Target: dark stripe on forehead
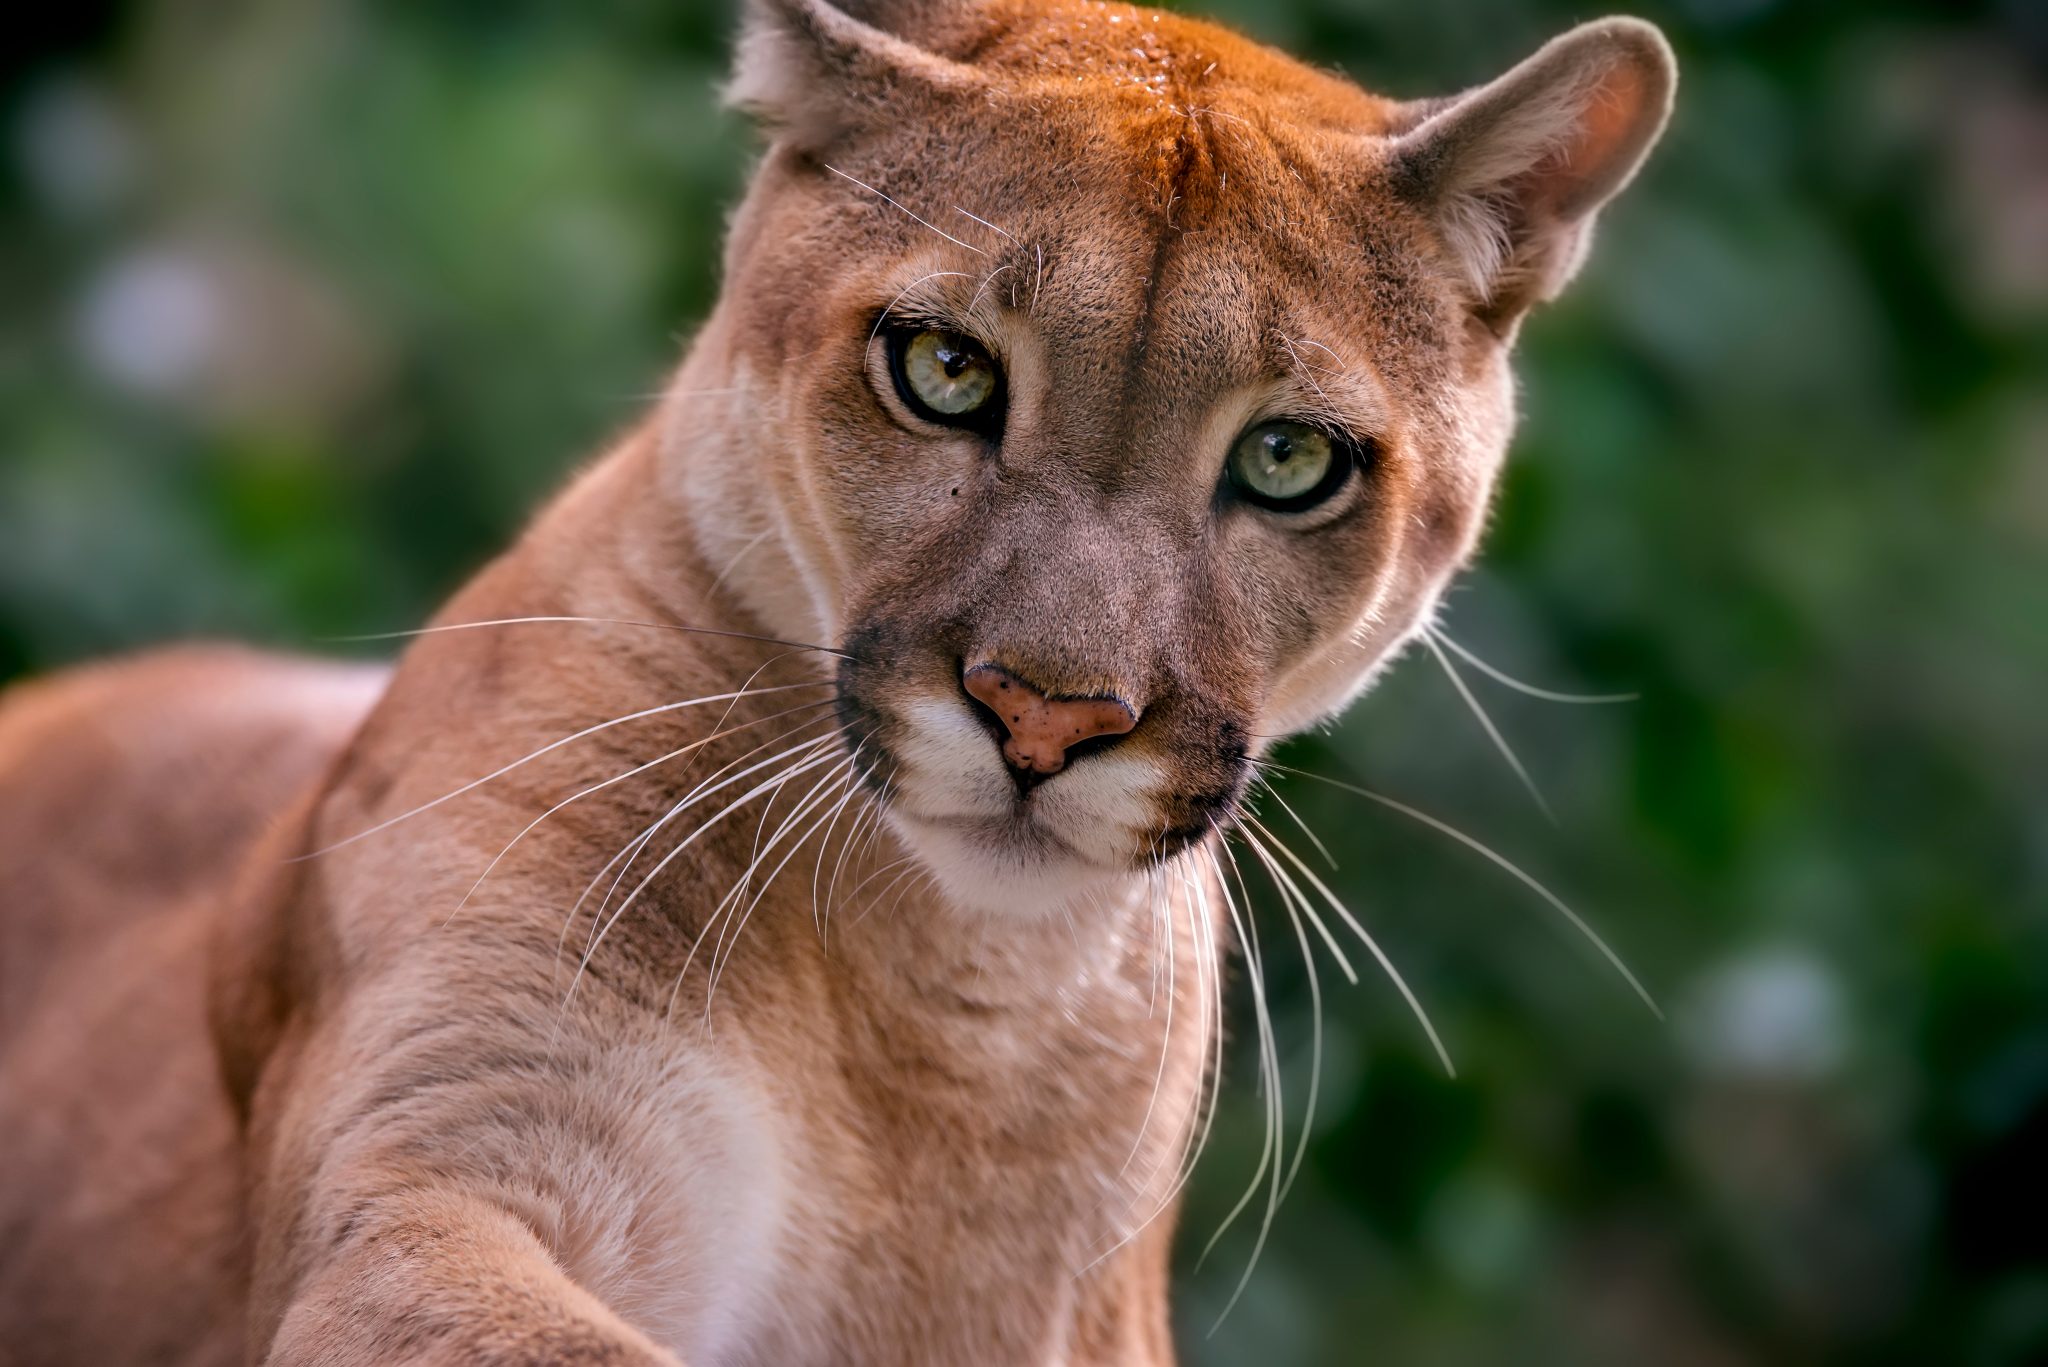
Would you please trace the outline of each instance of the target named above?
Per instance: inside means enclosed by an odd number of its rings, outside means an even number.
[[[1205,221],[1213,209],[1217,191],[1215,148],[1204,121],[1185,105],[1173,105],[1170,118],[1151,125],[1157,131],[1153,143],[1141,151],[1140,182],[1151,186],[1152,246],[1141,283],[1139,311],[1127,358],[1123,388],[1127,412],[1132,409],[1149,347],[1157,334],[1157,319],[1165,297],[1164,279],[1172,252],[1191,225]]]

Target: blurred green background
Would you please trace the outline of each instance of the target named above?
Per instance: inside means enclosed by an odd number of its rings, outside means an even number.
[[[1262,1112],[1243,1015],[1223,1120],[1188,1203],[1180,1313],[1188,1360],[1216,1364],[2021,1364],[2048,1357],[2048,446],[2048,6],[1681,0],[1642,7],[1671,33],[1685,74],[1673,132],[1639,186],[1610,214],[1588,275],[1524,334],[1525,424],[1484,559],[1452,599],[1447,631],[1490,661],[1552,688],[1640,693],[1628,706],[1562,707],[1471,680],[1559,815],[1544,822],[1431,658],[1413,655],[1332,735],[1295,747],[1294,762],[1420,804],[1520,861],[1588,913],[1670,1010],[1659,1025],[1534,896],[1470,851],[1385,809],[1304,783],[1288,793],[1344,865],[1336,877],[1428,1002],[1461,1067],[1447,1080],[1385,984],[1325,981],[1329,1035],[1310,1155],[1241,1304],[1208,1335],[1249,1257],[1257,1219],[1235,1226],[1199,1271],[1193,1258],[1257,1166]],[[78,3],[11,22],[0,95],[0,680],[171,637],[232,634],[290,646],[412,624],[509,534],[582,454],[637,413],[713,295],[720,229],[755,144],[714,98],[733,21],[730,1],[153,3]],[[1209,0],[1193,5],[1398,95],[1436,93],[1486,78],[1586,12],[1560,0]],[[1291,1124],[1300,1124],[1311,1032],[1304,977],[1278,920],[1266,932]]]

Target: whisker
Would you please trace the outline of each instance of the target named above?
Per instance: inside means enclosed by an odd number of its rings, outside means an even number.
[[[444,923],[444,927],[452,922],[457,914],[463,909],[502,859],[528,834],[548,818],[570,803],[601,789],[617,781],[621,781],[645,770],[689,752],[722,737],[783,716],[831,704],[833,699],[823,699],[811,704],[805,704],[773,714],[754,723],[748,723],[728,731],[725,726],[739,702],[738,697],[728,702],[712,731],[712,735],[702,741],[687,745],[615,778],[592,786],[550,808],[521,831],[495,856]],[[767,670],[783,660],[789,658],[798,652],[791,650],[778,654],[763,662],[752,671],[742,685],[739,693],[744,695],[753,689],[755,681]],[[594,878],[573,906],[565,920],[563,930],[558,940],[557,955],[577,912],[595,884]],[[744,753],[750,755],[776,742],[778,738],[785,738],[802,729],[802,724],[786,730]],[[626,854],[629,847],[637,855],[638,845],[629,841],[629,846],[622,849],[598,871],[595,879],[602,879],[604,870],[610,868],[612,863]],[[627,863],[628,868],[632,861],[629,856]],[[650,827],[646,834],[650,834],[654,828]]]
[[[897,879],[893,880],[882,889],[883,894],[892,889],[901,878],[908,876],[904,871],[906,866],[916,864],[916,857],[912,854],[906,854],[881,866],[873,871],[864,879],[849,890],[849,901],[876,880],[890,873],[897,873]]]
[[[683,746],[584,788],[550,807],[521,830],[491,860],[444,922],[444,928],[458,916],[498,866],[520,842],[548,819],[573,803],[724,738],[786,716],[834,705],[837,699],[827,698],[774,713],[754,721],[718,731],[702,739]]]
[[[880,784],[875,804],[876,808],[876,819],[871,825],[865,845],[858,857],[866,857],[871,854],[888,828],[887,817],[887,806],[894,777],[885,777]]]
[[[1279,339],[1288,354],[1290,361],[1302,379],[1313,390],[1324,405],[1328,406],[1330,402],[1328,396],[1314,378],[1310,367],[1304,363],[1295,348],[1295,342],[1281,334]]]
[[[583,905],[607,872],[623,860],[630,863],[629,852],[635,855],[652,836],[660,818],[657,818],[611,856],[596,872],[565,915],[556,948],[556,961],[558,966],[570,931]],[[592,934],[594,938],[597,923],[603,913],[602,903],[593,917]],[[608,889],[606,902],[612,894]]]
[[[1125,1175],[1142,1150],[1163,1084],[1171,1054],[1175,996],[1176,954],[1171,910],[1162,918],[1156,898],[1156,884],[1148,878],[1148,908],[1152,914],[1155,947],[1159,942],[1162,923],[1164,930],[1164,953],[1166,969],[1166,1000],[1159,1062],[1146,1106],[1130,1152],[1117,1171],[1119,1180]],[[1153,962],[1156,1000],[1158,957],[1156,951]]]
[[[1135,1135],[1131,1150],[1112,1181],[1123,1180],[1143,1149],[1171,1055],[1174,990],[1170,985],[1159,1062],[1145,1112]],[[1112,1229],[1113,1238],[1093,1258],[1072,1272],[1077,1280],[1130,1243],[1171,1205],[1175,1191],[1171,1190],[1153,1204],[1149,1213],[1119,1234]],[[1152,915],[1154,951],[1160,943],[1163,924],[1168,958],[1167,975],[1170,981],[1173,973],[1172,914],[1169,901],[1165,916],[1161,916],[1160,868],[1156,861],[1146,868],[1147,904]],[[1131,1194],[1122,1211],[1128,1217],[1146,1194],[1142,1185]],[[1113,1195],[1108,1183],[1097,1209],[1105,1208]],[[1154,998],[1159,974],[1157,952],[1153,956]],[[1151,1165],[1147,1173],[1148,1178],[1160,1170],[1164,1163]],[[1178,1173],[1180,1154],[1176,1152],[1174,1170]],[[1154,1007],[1148,1004],[1148,1019]]]
[[[851,757],[853,769],[843,795],[834,808],[820,844],[811,882],[814,926],[823,940],[823,912],[819,896],[819,885],[827,852],[830,848],[832,835],[846,808],[859,793],[858,761],[865,741],[856,745]]]
[[[1237,833],[1245,842],[1248,849],[1260,862],[1285,907],[1292,913],[1298,910],[1308,918],[1350,985],[1356,986],[1359,981],[1357,971],[1324,920],[1295,882],[1269,853],[1264,844],[1253,838],[1247,829],[1240,827]]]
[[[1221,953],[1217,941],[1215,921],[1206,897],[1190,896],[1184,903],[1189,915],[1190,940],[1195,950],[1197,1029],[1201,1045],[1193,1107],[1172,1165],[1173,1178],[1154,1205],[1153,1213],[1126,1237],[1127,1242],[1173,1206],[1192,1179],[1213,1134],[1220,1105],[1226,1042],[1221,1027],[1225,1008]]]
[[[906,855],[864,881],[862,885],[890,869],[900,870],[893,879],[877,893],[870,897],[867,905],[854,919],[857,926],[875,911],[879,899],[902,886],[907,891],[906,881],[925,872],[914,855]],[[891,903],[891,910],[900,903],[903,893],[899,891],[896,903]]]
[[[1432,633],[1425,631],[1419,636],[1438,662],[1458,693],[1547,820],[1554,826],[1559,823],[1543,795],[1511,747],[1443,650]]]
[[[953,206],[955,212],[992,231],[1013,243],[1017,240],[1008,232],[997,225],[959,206]]]
[[[1156,837],[1148,841],[1150,847],[1143,871],[1146,883],[1146,904],[1151,922],[1151,941],[1154,951],[1149,957],[1149,973],[1147,1019],[1157,1011],[1161,972],[1161,957],[1158,951],[1162,938],[1168,939],[1170,952],[1170,910],[1162,905],[1161,887],[1159,879],[1160,860]]]
[[[819,163],[828,171],[846,180],[873,195],[901,212],[914,221],[952,243],[980,255],[988,255],[984,250],[951,235],[918,215],[882,191],[826,163]]]
[[[806,742],[737,773],[693,799],[678,804],[662,819],[664,823],[695,802],[735,783],[762,768],[791,759],[792,754],[800,757],[790,767],[723,806],[662,857],[600,926],[583,955],[569,989],[570,999],[605,936],[654,880],[695,841],[763,793],[775,789],[792,778],[831,761],[832,752],[818,753],[839,739],[837,730]]]
[[[728,906],[736,906],[743,900],[754,883],[754,874],[782,843],[782,838],[814,808],[811,797],[832,783],[841,783],[852,770],[854,758],[848,756],[836,764],[802,796],[766,843],[762,845],[762,833],[768,821],[768,812],[774,811],[774,802],[782,793],[779,786],[762,806],[762,830],[754,831],[754,851],[748,855],[748,866],[740,871],[731,888],[710,910],[714,917]],[[725,935],[721,933],[718,944],[713,947],[713,964],[711,968],[711,981],[716,982],[719,975],[719,951],[725,944]],[[752,911],[768,890],[768,884],[774,877],[771,872],[747,907]],[[791,849],[792,856],[802,844],[800,839],[798,844]],[[776,865],[776,873],[782,872],[782,865]],[[805,832],[806,839],[814,832]],[[830,801],[828,794],[823,801]]]
[[[1310,1084],[1296,1145],[1280,1187],[1279,1200],[1284,1201],[1298,1174],[1306,1155],[1319,1096],[1324,1037],[1323,998],[1312,948],[1302,924],[1302,919],[1288,898],[1282,897],[1282,902],[1296,937],[1308,983],[1312,1012]],[[1244,888],[1242,875],[1232,854],[1230,863],[1246,906],[1250,905],[1249,893]]]
[[[657,830],[701,800],[779,762],[794,759],[786,769],[770,777],[726,805],[667,852],[646,875],[641,877],[605,923],[615,922],[663,869],[709,828],[765,793],[769,799],[763,810],[769,810],[787,782],[831,759],[830,753],[821,755],[817,752],[839,737],[836,726],[832,731],[789,748],[779,754],[741,769],[722,782],[699,784],[699,789],[676,804],[657,824]],[[759,833],[757,829],[755,852],[759,849]]]
[[[1573,705],[1603,705],[1640,701],[1641,693],[1582,694],[1556,691],[1534,686],[1507,674],[1479,657],[1435,626],[1426,626],[1424,631],[1471,666],[1496,682],[1524,695],[1552,702]]]
[[[776,878],[819,827],[817,822],[795,840],[782,858],[769,873],[743,911],[738,911],[738,904],[760,864],[773,854],[792,828],[817,807],[831,800],[834,794],[826,791],[830,785],[842,784],[850,773],[853,761],[850,756],[833,767],[810,789],[737,881],[726,918],[731,933],[731,944],[727,945],[727,932],[723,929],[714,947],[705,1007],[708,1020],[712,997],[722,970],[754,909],[759,905]]]
[[[690,789],[599,869],[572,906],[564,926],[564,937],[584,902],[614,864],[624,861],[594,913],[590,933],[586,940],[586,952],[590,949],[606,912],[640,853],[662,828],[696,798],[706,793],[715,781],[771,747],[785,744],[801,733],[821,723],[836,724],[836,719],[830,714],[797,724],[750,748],[720,766]],[[797,753],[797,746],[781,751],[782,758]]]
[[[1192,894],[1188,901],[1191,943],[1195,946],[1197,1029],[1203,1055],[1198,1071],[1195,1104],[1173,1162],[1174,1177],[1154,1203],[1150,1213],[1074,1274],[1079,1277],[1127,1245],[1170,1208],[1191,1178],[1212,1132],[1221,1080],[1223,1040],[1215,1025],[1223,1014],[1220,966],[1204,898],[1199,905]],[[1156,881],[1166,873],[1167,862],[1155,859],[1148,873]],[[1165,895],[1169,923],[1172,916],[1172,897],[1169,890]],[[1184,870],[1181,885],[1190,886]]]
[[[824,897],[824,910],[820,920],[820,937],[828,946],[832,911],[837,905],[837,889],[850,854],[857,863],[871,846],[862,845],[864,826],[871,825],[878,829],[881,822],[879,799],[870,793],[851,827],[834,864],[833,873],[826,886]]]
[[[675,623],[634,619],[573,615],[530,615],[443,624],[398,631],[323,637],[329,643],[363,643],[414,638],[477,629],[539,624],[571,624],[631,627],[750,641],[827,654],[850,660],[856,658],[846,651],[827,646],[726,629],[707,628]]]
[[[1276,1043],[1264,985],[1263,963],[1255,921],[1241,914],[1226,884],[1219,882],[1226,910],[1244,945],[1249,970],[1247,975],[1253,994],[1262,1076],[1266,1098],[1266,1131],[1259,1162],[1247,1188],[1203,1248],[1197,1267],[1211,1254],[1222,1237],[1247,1208],[1270,1172],[1268,1199],[1250,1259],[1233,1292],[1209,1330],[1212,1335],[1235,1306],[1250,1281],[1268,1237],[1277,1207],[1280,1155],[1284,1147],[1284,1103]],[[1197,896],[1206,908],[1206,898],[1198,889]]]
[[[904,881],[884,914],[885,920],[893,916],[904,900],[914,891],[922,891],[928,894],[937,886],[930,870],[914,861],[909,871],[914,877]],[[867,911],[862,912],[862,919],[874,909],[872,902]]]
[[[1294,339],[1294,345],[1312,347],[1325,353],[1336,363],[1334,370],[1327,367],[1317,367],[1325,373],[1348,373],[1348,366],[1339,354],[1326,345],[1308,338]]]
[[[1262,790],[1274,799],[1315,848],[1332,871],[1336,871],[1339,865],[1325,844],[1301,817],[1286,799],[1263,775],[1258,775],[1258,781]]]
[[[1013,269],[1008,263],[998,266],[987,275],[976,288],[965,311],[970,317],[978,306],[983,295],[998,276]]]
[[[1210,1141],[1219,1107],[1225,1060],[1225,1041],[1222,1028],[1225,1010],[1224,958],[1213,919],[1205,915],[1198,918],[1190,905],[1190,932],[1196,947],[1197,990],[1201,1012],[1197,1022],[1205,1043],[1206,1056],[1198,1079],[1197,1116],[1179,1160],[1179,1170],[1173,1191],[1176,1196],[1190,1180]]]
[[[1155,1205],[1147,1223],[1161,1215],[1186,1187],[1205,1149],[1218,1112],[1214,1104],[1223,1075],[1223,1031],[1217,1027],[1223,1018],[1223,976],[1207,902],[1190,896],[1186,905],[1188,912],[1188,943],[1194,947],[1194,993],[1196,997],[1196,1034],[1202,1043],[1202,1061],[1195,1080],[1194,1109],[1174,1160],[1174,1179]],[[1174,901],[1167,891],[1167,925],[1174,914]],[[1161,863],[1158,873],[1165,874],[1165,863]],[[1184,872],[1182,883],[1185,888],[1189,880]]]
[[[775,533],[777,528],[771,524],[752,536],[735,552],[711,582],[706,594],[715,594],[727,578],[745,557]]]
[[[1323,1087],[1323,986],[1315,968],[1315,955],[1309,951],[1309,941],[1300,927],[1300,915],[1282,895],[1305,968],[1309,973],[1309,1003],[1311,1007],[1311,1044],[1309,1048],[1309,1098],[1284,1178],[1280,1182],[1278,1201],[1284,1201],[1309,1151],[1309,1129],[1315,1120],[1315,1108]],[[1219,841],[1216,846],[1231,865],[1231,879],[1237,883],[1237,897],[1246,909],[1251,905],[1251,889],[1245,885],[1245,874],[1237,862],[1237,855],[1226,842]],[[1336,959],[1354,986],[1359,982],[1349,962],[1340,952]],[[1296,896],[1302,910],[1323,930],[1314,908]],[[1216,877],[1224,877],[1220,866]]]
[[[818,681],[774,686],[684,700],[645,709],[587,727],[538,749],[456,789],[314,851],[293,857],[288,863],[310,860],[358,842],[404,821],[438,807],[573,742],[633,721],[717,702],[808,688],[833,687],[828,681]]]
[[[777,785],[762,805],[748,857],[747,873],[743,875],[741,885],[733,890],[733,895],[743,895],[746,878],[750,877],[752,870],[757,866],[762,854],[762,842],[766,834],[769,821],[786,785],[786,781]],[[714,908],[714,913],[725,905],[722,899]]]
[[[864,364],[870,359],[873,345],[882,328],[890,322],[896,305],[906,296],[928,281],[943,278],[954,278],[969,279],[973,278],[969,273],[942,270],[929,273],[912,281],[897,293],[877,316],[863,349],[863,360]]]
[[[863,860],[871,857],[889,828],[887,807],[893,778],[884,777],[880,782],[878,791],[871,802],[874,814],[863,844],[854,854],[855,867]],[[832,894],[828,891],[828,900]]]
[[[1294,1185],[1294,1179],[1309,1151],[1309,1127],[1315,1123],[1315,1108],[1323,1087],[1323,986],[1315,968],[1315,955],[1309,951],[1309,938],[1300,925],[1300,917],[1290,911],[1287,918],[1294,929],[1294,939],[1309,975],[1309,1001],[1311,1005],[1311,1044],[1309,1048],[1309,1095],[1294,1140],[1294,1149],[1284,1172],[1274,1170],[1275,1182],[1258,1244],[1251,1251],[1251,1267],[1246,1267],[1243,1282],[1248,1283],[1276,1214]],[[1251,918],[1251,898],[1235,856],[1231,854],[1231,873],[1237,877],[1237,893],[1247,919]],[[1223,864],[1213,852],[1209,860],[1217,869],[1217,881],[1223,884]],[[1278,1077],[1278,1046],[1277,1042],[1274,1066]],[[1276,1163],[1281,1145],[1276,1134]],[[1229,846],[1223,843],[1223,853],[1229,856]],[[1229,1314],[1230,1306],[1225,1306],[1222,1314]],[[1217,1316],[1217,1324],[1223,1324],[1223,1316]],[[1229,896],[1229,887],[1225,886],[1225,896]]]
[[[1482,842],[1438,818],[1398,800],[1363,787],[1309,771],[1267,761],[1257,761],[1268,768],[1320,782],[1390,808],[1461,843],[1496,864],[1542,898],[1592,944],[1659,1020],[1665,1017],[1657,1002],[1605,940],[1574,910],[1537,879]]]
[[[752,747],[712,772],[666,812],[652,821],[636,836],[620,848],[596,871],[565,914],[556,949],[558,963],[570,932],[582,907],[615,864],[620,869],[594,913],[583,953],[594,953],[594,943],[606,910],[640,853],[665,823],[675,815],[677,806],[704,791],[716,779],[764,750],[787,743],[795,736],[821,722],[832,722],[834,718],[829,715],[797,724]],[[566,1015],[569,999],[565,993],[562,1012],[557,1017],[557,1031]],[[785,755],[795,752],[787,749]]]
[[[1344,904],[1299,856],[1248,814],[1246,820],[1249,829],[1256,830],[1266,844],[1295,868],[1322,897],[1374,958],[1407,1004],[1427,1036],[1446,1072],[1452,1079],[1458,1075],[1447,1049],[1423,1006],[1402,975],[1376,941]]]

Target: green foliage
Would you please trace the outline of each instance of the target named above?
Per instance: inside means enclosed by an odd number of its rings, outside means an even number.
[[[1248,1026],[1241,1024],[1216,1140],[1191,1190],[1180,1313],[1192,1362],[1475,1364],[2023,1364],[2048,1355],[2048,1221],[2023,1198],[2048,1138],[2048,256],[2041,207],[2048,198],[2048,28],[2028,5],[1687,0],[1658,6],[1686,73],[1670,141],[1610,219],[1580,287],[1526,329],[1524,430],[1486,556],[1451,603],[1448,633],[1495,663],[1551,687],[1640,692],[1635,704],[1576,708],[1525,698],[1464,670],[1560,815],[1544,823],[1428,655],[1408,658],[1340,730],[1294,747],[1291,762],[1411,801],[1488,841],[1581,907],[1671,1010],[1661,1025],[1547,907],[1493,864],[1396,812],[1306,781],[1284,793],[1340,857],[1334,876],[1429,1004],[1462,1069],[1449,1081],[1383,982],[1346,989],[1324,963],[1325,1058],[1308,1156],[1241,1302],[1206,1336],[1252,1253],[1263,1195],[1197,1269],[1194,1258],[1258,1166],[1263,1131]],[[731,13],[698,3],[298,4],[96,7],[7,57],[0,317],[0,678],[172,636],[229,634],[291,645],[410,624],[491,551],[577,459],[635,414],[715,290],[720,228],[752,144],[715,100]],[[1484,78],[1584,13],[1560,0],[1222,0],[1198,7],[1400,95],[1435,93]],[[1292,936],[1271,916],[1263,933],[1292,1127],[1310,1083],[1311,998]]]

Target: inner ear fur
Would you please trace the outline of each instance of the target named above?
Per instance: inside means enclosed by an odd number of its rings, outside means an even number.
[[[979,71],[925,49],[901,33],[914,33],[934,6],[926,0],[748,0],[732,78],[725,89],[728,103],[757,119],[777,137],[814,151],[823,149],[849,130],[871,120],[906,115],[900,102],[906,94],[968,93],[986,84]]]
[[[1500,78],[1462,95],[1424,106],[1422,118],[1393,142],[1396,182],[1426,210],[1473,291],[1475,312],[1498,329],[1507,329],[1529,306],[1557,295],[1583,261],[1595,212],[1631,180],[1667,123],[1676,81],[1676,62],[1659,29],[1638,19],[1609,18],[1580,26],[1553,40]]]

